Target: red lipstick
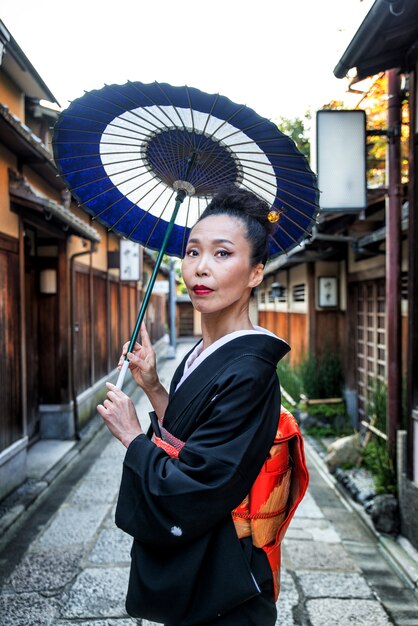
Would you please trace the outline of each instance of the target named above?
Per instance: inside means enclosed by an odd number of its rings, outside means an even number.
[[[203,296],[208,295],[214,291],[204,285],[196,285],[193,287],[193,291],[196,295],[201,296]]]

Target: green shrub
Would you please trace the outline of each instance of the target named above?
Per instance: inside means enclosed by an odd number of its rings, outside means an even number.
[[[318,358],[311,354],[306,355],[299,366],[299,375],[301,380],[303,391],[309,398],[321,398],[340,397],[342,392],[342,369],[340,357],[334,352],[327,350]]]
[[[335,437],[336,433],[334,428],[330,425],[328,426],[313,426],[303,429],[305,434],[309,435],[314,438],[321,439],[327,437]]]
[[[295,410],[295,407],[288,402],[286,400],[282,394],[281,401],[281,405],[286,409],[293,415]]]
[[[291,367],[288,359],[282,359],[278,364],[277,369],[277,373],[281,385],[292,398],[298,403],[300,396],[302,389],[301,382],[298,373],[296,369]]]
[[[323,417],[327,419],[331,419],[337,416],[344,415],[346,414],[345,405],[342,403],[338,403],[334,404],[322,404],[308,405],[308,410],[309,414],[315,417]]]
[[[374,384],[367,405],[367,411],[370,419],[375,418],[374,426],[386,434],[386,420],[387,398],[387,385],[378,380]]]
[[[396,477],[393,466],[388,454],[386,441],[373,437],[370,441],[364,448],[362,453],[364,466],[369,470],[373,477],[377,494],[390,493],[395,494],[397,490],[396,483]]]
[[[320,398],[320,386],[321,386],[318,374],[318,363],[316,357],[311,354],[307,354],[302,360],[298,369],[303,391],[309,398]]]

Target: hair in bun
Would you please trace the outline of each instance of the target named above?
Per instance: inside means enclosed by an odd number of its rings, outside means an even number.
[[[201,215],[198,221],[199,222],[208,217],[216,215],[225,215],[236,218],[243,222],[246,228],[246,237],[250,242],[252,249],[251,265],[254,266],[261,262],[265,265],[269,255],[269,235],[274,233],[278,225],[271,222],[268,216],[271,208],[267,202],[246,189],[231,186],[223,189],[214,196]]]

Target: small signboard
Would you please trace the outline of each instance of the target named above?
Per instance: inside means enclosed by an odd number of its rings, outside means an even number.
[[[318,301],[318,306],[322,308],[334,308],[338,306],[338,284],[337,277],[323,276],[319,278]]]
[[[140,244],[128,240],[122,239],[120,241],[120,280],[125,281],[138,281],[142,278],[141,267],[141,248]]]

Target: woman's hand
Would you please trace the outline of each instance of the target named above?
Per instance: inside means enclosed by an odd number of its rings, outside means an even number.
[[[136,343],[134,347],[134,352],[127,353],[129,342],[124,344],[122,353],[118,365],[119,369],[122,365],[127,355],[129,361],[129,368],[136,383],[147,393],[148,393],[159,386],[159,380],[156,369],[156,359],[155,352],[152,345],[144,322],[141,326],[141,340],[142,344]]]
[[[140,434],[144,434],[137,417],[136,411],[131,400],[126,394],[111,383],[107,382],[108,393],[106,398],[102,405],[97,405],[97,410],[111,432],[126,447]]]

